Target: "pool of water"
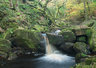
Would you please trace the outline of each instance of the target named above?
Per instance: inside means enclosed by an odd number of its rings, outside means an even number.
[[[75,61],[74,57],[66,56],[68,55],[58,54],[49,54],[51,55],[46,55],[41,57],[35,58],[30,57],[32,56],[26,56],[28,55],[20,57],[15,60],[11,61],[11,62],[4,66],[4,68],[69,68],[75,65]]]

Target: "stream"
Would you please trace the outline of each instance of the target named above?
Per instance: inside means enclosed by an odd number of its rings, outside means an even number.
[[[32,58],[32,56],[31,55],[27,55],[19,57],[15,60],[12,60],[11,62],[4,66],[4,68],[69,68],[75,65],[75,61],[74,57],[66,56],[68,55],[58,54],[49,54],[51,55],[47,55],[40,57],[36,58]]]
[[[69,68],[75,65],[76,64],[75,61],[75,57],[67,56],[69,55],[65,54],[62,53],[49,43],[49,41],[46,35],[47,34],[42,34],[44,38],[45,47],[46,49],[46,54],[45,55],[40,57],[34,58],[30,55],[27,55],[19,57],[16,59],[12,61],[10,61],[12,62],[6,65],[5,64],[5,68]]]

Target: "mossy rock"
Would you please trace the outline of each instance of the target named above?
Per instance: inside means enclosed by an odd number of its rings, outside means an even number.
[[[3,60],[3,58],[6,59],[8,58],[9,52],[11,52],[11,42],[8,40],[4,39],[0,39],[0,56]]]
[[[80,28],[75,28],[71,30],[76,34],[74,35],[78,36],[83,35],[90,36],[92,32],[91,33],[91,28],[89,27],[85,27],[81,26]]]
[[[88,52],[87,48],[87,44],[86,44],[82,42],[76,42],[73,47],[73,49],[74,49],[76,53],[82,53],[87,54]]]
[[[0,51],[7,52],[9,52],[11,49],[11,42],[8,40],[4,39],[0,39]]]
[[[11,42],[12,40],[13,45],[19,47],[26,49],[31,49],[36,50],[34,49],[40,48],[41,35],[38,33],[28,30],[21,29],[17,29],[17,30],[13,32]]]
[[[80,63],[81,62],[83,61],[81,60],[85,58],[89,56],[83,53],[79,53],[77,54],[76,54],[75,58],[76,62]]]
[[[76,37],[74,33],[70,30],[63,29],[60,34],[62,35],[65,42],[74,42],[76,39]]]
[[[47,33],[47,36],[49,40],[50,44],[58,46],[59,45],[63,44],[64,40],[62,36],[58,35],[50,34],[52,33]]]
[[[96,23],[92,26],[91,31],[92,29],[92,36],[91,36],[89,41],[90,47],[90,48],[92,51],[92,52],[96,54]]]
[[[12,60],[17,58],[18,57],[16,53],[10,52],[9,55],[8,60]]]
[[[85,59],[85,63],[88,65],[95,63],[96,63],[96,56],[92,57],[90,57]]]
[[[77,65],[73,68],[96,68],[96,56],[94,57],[95,56],[91,57],[93,56],[86,58],[85,58],[83,62],[76,64]]]

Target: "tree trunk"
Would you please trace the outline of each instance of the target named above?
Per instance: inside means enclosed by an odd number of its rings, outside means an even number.
[[[10,8],[13,8],[13,5],[12,0],[8,0],[10,1]]]
[[[87,1],[83,0],[84,6],[84,8],[85,20],[87,20],[87,13],[86,2]]]

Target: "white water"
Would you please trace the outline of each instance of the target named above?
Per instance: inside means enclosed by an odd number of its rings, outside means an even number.
[[[74,57],[66,56],[68,55],[63,54],[54,47],[51,45],[50,44],[48,39],[46,35],[47,34],[43,34],[44,39],[46,48],[46,55],[40,58],[39,59],[39,60],[51,62],[58,63],[67,63],[65,62],[70,63],[75,63],[75,61]]]

